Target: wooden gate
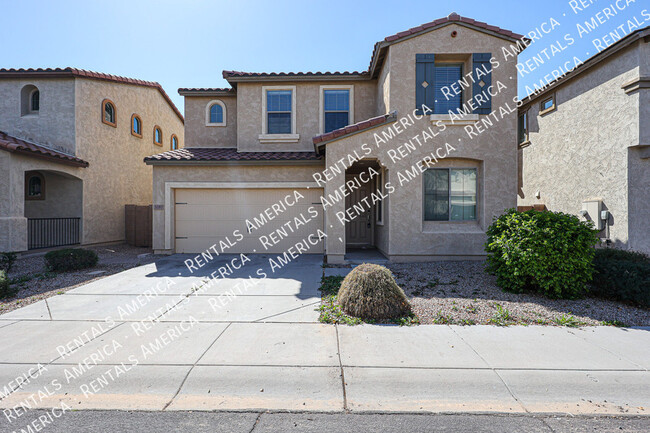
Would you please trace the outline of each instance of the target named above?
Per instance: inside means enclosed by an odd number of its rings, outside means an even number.
[[[138,247],[152,247],[152,205],[143,206],[133,205],[125,205],[125,235],[127,244]]]

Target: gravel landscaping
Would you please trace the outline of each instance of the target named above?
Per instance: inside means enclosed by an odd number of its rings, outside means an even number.
[[[489,324],[505,326],[519,324],[527,324],[561,326],[585,326],[604,325],[627,326],[650,326],[650,310],[621,303],[597,298],[586,298],[575,300],[555,300],[532,294],[517,294],[505,292],[496,285],[496,277],[488,274],[484,271],[485,261],[443,261],[427,263],[392,264],[387,265],[393,273],[399,286],[403,289],[412,305],[413,311],[421,324],[455,324],[460,325]]]
[[[43,254],[30,256],[17,259],[8,276],[20,290],[13,297],[0,299],[0,314],[5,313],[55,295],[63,293],[78,286],[136,266],[153,262],[156,258],[150,249],[132,247],[125,244],[85,248],[94,251],[99,255],[99,262],[95,267],[78,271],[57,273],[47,271]]]

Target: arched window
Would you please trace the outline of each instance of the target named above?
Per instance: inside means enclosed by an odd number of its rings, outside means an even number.
[[[226,126],[226,106],[222,101],[218,100],[213,100],[208,103],[206,107],[206,126]]]
[[[131,134],[139,138],[142,138],[142,123],[141,119],[137,114],[133,114],[132,116],[131,125],[132,129],[131,130]]]
[[[31,92],[30,103],[30,111],[34,113],[39,111],[40,105],[40,93],[38,89],[36,89]]]
[[[106,124],[111,126],[116,127],[116,111],[114,103],[108,99],[105,99],[102,103],[102,122]]]
[[[160,127],[156,125],[154,128],[154,132],[153,136],[154,140],[154,144],[159,145],[157,146],[162,146],[162,142],[163,138],[162,131]]]
[[[37,172],[30,172],[26,173],[25,180],[25,198],[28,200],[43,200],[45,197],[45,182],[44,178],[42,174]]]
[[[38,115],[40,108],[40,92],[38,88],[33,85],[29,84],[24,86],[21,90],[21,116],[32,115]]]
[[[178,140],[177,136],[173,134],[171,137],[171,150],[176,150],[179,148],[178,144]]]

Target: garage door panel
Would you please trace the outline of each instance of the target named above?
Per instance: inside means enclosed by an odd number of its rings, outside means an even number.
[[[259,229],[248,233],[245,220],[257,218],[272,205],[284,200],[287,195],[293,203],[294,189],[177,189],[175,196],[175,221],[176,253],[199,253],[222,241],[226,241],[226,237],[234,241],[233,231],[238,230],[245,237],[234,247],[227,251],[231,253],[281,253],[297,243],[302,242],[311,235],[314,241],[317,230],[323,230],[323,210],[320,204],[321,189],[298,189],[304,198],[300,199],[296,205],[287,207],[279,214],[272,213],[273,219],[267,222]],[[266,250],[258,237],[264,235],[272,242],[277,244]],[[309,253],[322,253],[324,249],[322,242],[310,249]],[[308,210],[313,206],[319,214],[315,217]],[[286,230],[287,236],[274,232],[279,229]],[[297,227],[296,220],[308,222]]]

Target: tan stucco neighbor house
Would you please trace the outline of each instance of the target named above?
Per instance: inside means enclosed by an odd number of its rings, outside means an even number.
[[[522,206],[540,204],[551,210],[580,215],[596,224],[602,240],[619,248],[650,252],[650,26],[630,34],[589,59],[569,73],[525,99],[520,111],[519,159],[519,179],[518,204]]]
[[[142,158],[155,152],[183,146],[184,118],[158,83],[138,80],[71,68],[59,69],[0,69],[0,251],[17,251],[76,244],[85,245],[125,240],[125,204],[151,205],[152,169],[142,163]]]
[[[351,249],[374,247],[392,261],[417,261],[435,259],[472,259],[484,256],[485,230],[495,216],[516,205],[517,179],[517,55],[526,39],[519,34],[454,14],[389,37],[375,45],[367,72],[258,73],[223,71],[232,88],[179,89],[185,100],[185,148],[146,157],[146,163],[153,166],[153,240],[156,253],[201,253],[207,250],[229,253],[324,253],[329,263],[342,263]]]

